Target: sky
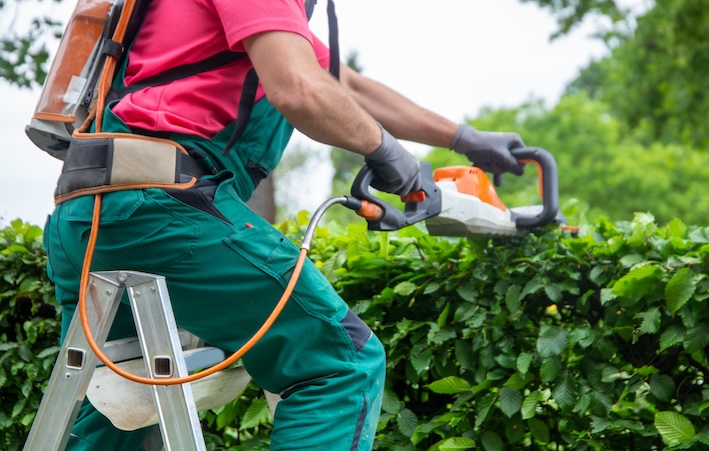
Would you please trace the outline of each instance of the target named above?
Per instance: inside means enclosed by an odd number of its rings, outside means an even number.
[[[581,67],[608,53],[604,45],[590,36],[597,24],[587,21],[570,35],[550,42],[549,38],[558,26],[551,14],[535,5],[514,0],[335,0],[339,22],[341,57],[345,57],[356,50],[364,74],[389,86],[419,104],[457,122],[474,117],[482,107],[514,107],[532,98],[541,98],[549,105],[555,105],[567,83],[574,79]],[[53,192],[62,163],[35,147],[24,134],[24,127],[30,121],[40,90],[21,90],[0,80],[0,132],[5,144],[0,151],[0,227],[17,218],[42,226],[53,208]],[[304,176],[300,189],[305,193],[298,208],[313,210],[329,196],[328,168],[317,168],[318,177]],[[326,0],[320,0],[310,25],[321,39],[327,42]],[[319,145],[296,133],[292,142],[317,149]],[[55,17],[66,21],[69,9],[53,6]],[[404,142],[413,152],[420,154],[426,151],[425,147]]]

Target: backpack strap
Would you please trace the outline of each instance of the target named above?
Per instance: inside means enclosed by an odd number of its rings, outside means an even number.
[[[259,81],[258,76],[253,68],[246,74],[239,103],[238,115],[236,121],[233,133],[222,151],[225,156],[241,137],[248,124],[255,101]],[[340,73],[339,67],[340,63],[339,50],[339,33],[334,2],[333,0],[328,0],[327,12],[328,16],[330,59],[329,71],[338,81]]]
[[[169,83],[202,73],[208,72],[230,63],[237,61],[247,56],[246,52],[241,52],[223,51],[196,63],[184,64],[165,71],[118,90],[111,89],[107,97],[107,102],[120,99],[127,95],[149,87],[164,85]]]
[[[328,14],[329,39],[330,55],[330,64],[329,71],[338,81],[340,77],[340,71],[339,64],[340,66],[339,43],[339,32],[334,2],[333,0],[328,0],[327,10]]]

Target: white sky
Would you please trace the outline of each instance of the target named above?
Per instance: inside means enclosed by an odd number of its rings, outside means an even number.
[[[557,101],[564,87],[593,58],[607,53],[602,44],[588,36],[594,28],[590,22],[567,37],[549,43],[549,37],[556,29],[556,22],[551,15],[532,4],[523,4],[516,0],[336,0],[340,31],[341,57],[356,49],[365,74],[390,86],[418,103],[455,121],[461,121],[476,114],[482,106],[516,106],[532,97],[543,98],[551,106]],[[16,218],[41,226],[53,207],[52,194],[62,164],[34,146],[24,134],[24,126],[29,122],[38,96],[38,91],[19,90],[0,80],[0,134],[4,142],[0,152],[0,226]],[[318,177],[304,176],[302,191],[311,194],[299,208],[314,209],[331,193],[324,191],[329,182],[307,185]],[[327,43],[326,0],[319,0],[312,23],[313,29]],[[67,18],[63,7],[56,16]],[[299,135],[295,140],[307,143],[307,139]],[[426,148],[412,146],[418,153]],[[328,178],[324,169],[322,180]]]

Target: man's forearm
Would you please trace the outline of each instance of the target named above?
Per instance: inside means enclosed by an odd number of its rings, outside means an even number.
[[[449,147],[458,127],[457,124],[435,113],[420,106],[383,84],[358,74],[351,69],[343,65],[341,69],[343,84],[362,107],[378,121],[391,133],[397,138],[439,147]]]

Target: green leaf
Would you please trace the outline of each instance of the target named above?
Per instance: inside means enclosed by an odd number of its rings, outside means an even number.
[[[504,443],[500,435],[493,431],[486,431],[481,435],[481,440],[483,447],[486,451],[504,451]]]
[[[435,292],[440,288],[440,284],[436,282],[431,282],[427,284],[426,285],[424,289],[424,294],[430,294]]]
[[[456,291],[460,297],[464,300],[469,302],[473,302],[476,298],[476,291],[472,285],[469,284],[464,286],[457,289]]]
[[[637,254],[629,254],[622,257],[619,262],[625,268],[629,268],[636,264],[644,259],[643,255]]]
[[[399,430],[407,437],[412,437],[418,425],[418,418],[411,410],[407,409],[403,409],[397,413],[396,419]]]
[[[562,298],[562,287],[558,284],[550,284],[544,286],[544,290],[548,298],[554,303],[559,302]]]
[[[394,288],[394,292],[399,295],[404,296],[408,296],[412,294],[418,287],[413,283],[408,281],[404,281],[397,284]]]
[[[270,414],[267,402],[265,398],[260,398],[252,401],[244,415],[239,430],[243,430],[253,428],[259,425],[261,421],[269,418]]]
[[[667,225],[669,235],[672,237],[681,238],[683,237],[687,230],[687,225],[682,222],[679,218],[673,218]]]
[[[542,381],[546,382],[550,382],[556,379],[562,369],[561,362],[556,358],[548,358],[543,361],[540,370],[540,374]]]
[[[679,443],[688,442],[694,439],[696,431],[691,421],[684,416],[674,412],[668,411],[656,412],[654,424],[657,429],[660,433],[665,443],[669,445],[674,445]]]
[[[690,353],[704,350],[709,344],[709,325],[705,322],[701,322],[687,331],[687,335],[684,344],[685,349]]]
[[[665,296],[667,304],[672,314],[674,314],[689,300],[694,293],[696,286],[696,282],[693,271],[688,268],[682,268],[674,274],[670,281],[667,284],[665,288]]]
[[[592,427],[591,431],[594,435],[602,432],[606,430],[613,425],[613,421],[606,417],[591,416],[592,422],[591,420]]]
[[[672,325],[661,335],[660,340],[660,351],[663,351],[684,341],[686,337],[686,330],[682,326],[676,325]]]
[[[663,401],[669,401],[671,400],[675,390],[675,384],[673,380],[670,376],[666,375],[653,375],[650,379],[650,392],[660,400]]]
[[[522,305],[520,299],[520,287],[516,284],[509,287],[505,294],[505,304],[509,312],[513,314],[518,313],[520,310]]]
[[[440,314],[437,320],[437,325],[441,328],[443,328],[448,322],[448,315],[450,311],[451,305],[450,303],[446,303],[445,307]]]
[[[472,346],[468,340],[457,339],[459,340],[455,340],[455,356],[461,368],[468,370],[474,371],[476,369],[475,360],[473,356]]]
[[[476,443],[473,439],[465,437],[453,437],[444,440],[440,443],[438,449],[442,451],[455,450],[466,450],[475,448]]]
[[[421,375],[425,371],[427,371],[431,362],[433,353],[432,349],[428,348],[422,350],[419,348],[414,348],[409,357],[412,365],[418,374]]]
[[[617,281],[613,288],[613,293],[617,295],[635,299],[643,297],[653,291],[655,284],[659,278],[661,270],[659,266],[652,264],[648,264],[633,269],[627,274]]]
[[[508,387],[502,387],[499,393],[500,409],[507,417],[511,417],[519,411],[521,407],[523,399],[523,395],[518,391],[512,389]]]
[[[568,372],[564,372],[561,377],[557,379],[556,384],[552,391],[552,396],[563,410],[571,409],[574,405],[579,394],[577,384]]]
[[[548,443],[550,439],[550,431],[548,425],[543,421],[537,418],[530,418],[528,422],[531,434],[536,440],[542,443]]]
[[[537,292],[545,286],[545,285],[540,276],[535,276],[526,284],[519,297],[519,301],[523,299],[529,294],[533,294]]]
[[[605,306],[607,303],[617,298],[617,296],[614,292],[612,288],[604,288],[602,289],[601,290],[601,304]]]
[[[517,356],[516,363],[516,367],[519,372],[525,375],[529,370],[530,365],[534,358],[534,353],[522,352]]]
[[[568,333],[564,328],[553,326],[544,326],[541,330],[537,343],[537,350],[541,357],[547,357],[560,355],[564,350],[568,343]]]
[[[496,394],[492,392],[489,392],[484,395],[476,403],[476,412],[475,429],[479,428],[485,421],[491,409],[495,402],[496,398]]]
[[[504,384],[505,387],[508,387],[514,390],[521,390],[530,382],[534,379],[534,376],[528,373],[524,374],[516,372],[511,376],[510,376]]]
[[[589,274],[589,279],[593,282],[598,286],[604,286],[608,280],[608,276],[604,272],[604,267],[599,265],[594,267]]]
[[[693,230],[688,236],[688,238],[696,243],[705,244],[709,243],[709,227],[704,227],[702,228],[698,228]]]
[[[654,307],[645,312],[641,312],[636,315],[637,318],[641,318],[643,320],[639,328],[640,334],[653,334],[657,333],[660,327],[661,319],[661,314],[658,308]]]
[[[382,410],[387,413],[394,415],[398,413],[403,407],[404,403],[399,400],[395,392],[388,388],[386,388],[384,392],[382,403]]]
[[[453,376],[449,376],[433,382],[427,385],[427,387],[436,393],[443,394],[453,394],[470,391],[471,385],[464,379]]]
[[[527,420],[533,418],[536,414],[536,410],[538,403],[540,395],[538,391],[533,391],[527,395],[523,402],[520,410],[521,410],[522,419]]]

